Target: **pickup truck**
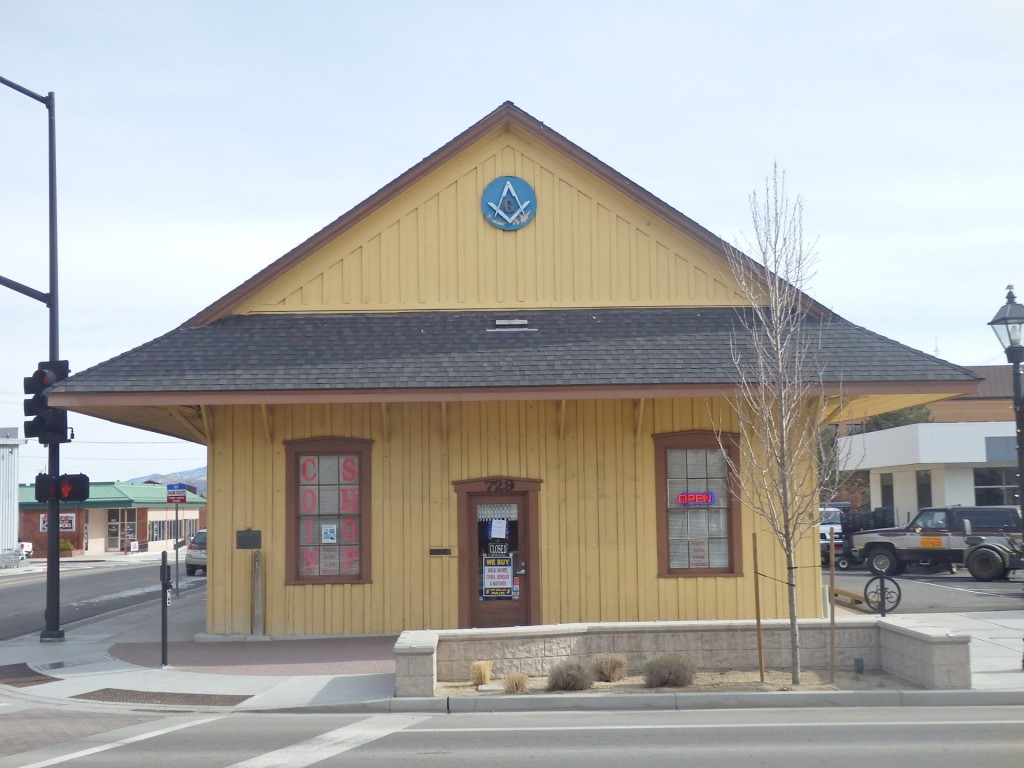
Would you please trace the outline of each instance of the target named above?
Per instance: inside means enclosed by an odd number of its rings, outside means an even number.
[[[922,562],[955,565],[964,563],[965,551],[978,540],[967,541],[969,536],[1007,536],[1019,540],[1024,533],[1024,526],[1020,510],[1013,506],[952,506],[923,508],[907,526],[864,530],[854,534],[850,541],[850,554],[855,561],[864,560],[872,570],[883,572],[887,575],[900,575],[909,564]]]

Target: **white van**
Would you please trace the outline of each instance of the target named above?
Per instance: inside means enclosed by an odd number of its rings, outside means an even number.
[[[842,511],[840,507],[823,504],[819,508],[820,521],[819,526],[819,534],[822,566],[827,566],[829,562],[829,544],[834,534],[834,550],[836,557],[836,567],[844,570],[849,567],[851,563],[849,559],[843,555],[843,539],[841,519]]]

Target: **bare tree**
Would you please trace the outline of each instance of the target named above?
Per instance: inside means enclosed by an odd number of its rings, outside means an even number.
[[[741,432],[739,467],[734,468],[742,503],[763,519],[784,554],[790,628],[792,682],[799,685],[801,676],[797,580],[797,550],[802,538],[817,531],[822,485],[837,481],[840,457],[836,455],[834,431],[827,428],[837,402],[826,395],[820,352],[822,310],[803,291],[813,275],[816,256],[813,243],[804,242],[802,226],[803,203],[799,197],[791,203],[785,191],[785,174],[775,166],[760,196],[756,191],[749,197],[755,238],[746,249],[752,256],[730,247],[726,255],[739,291],[747,305],[740,309],[730,344],[737,393],[731,398]]]

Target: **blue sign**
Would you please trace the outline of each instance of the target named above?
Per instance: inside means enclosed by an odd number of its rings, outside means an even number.
[[[509,231],[521,228],[531,221],[536,211],[537,206],[535,192],[527,182],[519,177],[503,176],[495,179],[484,189],[481,199],[481,209],[486,220],[497,228]]]
[[[179,484],[168,484],[166,487],[167,503],[173,503],[177,504],[182,503],[186,503],[187,498],[186,494],[187,488],[185,484]]]

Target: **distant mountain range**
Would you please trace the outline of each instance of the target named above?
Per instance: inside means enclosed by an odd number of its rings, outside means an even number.
[[[127,480],[128,483],[139,484],[149,482],[160,484],[180,483],[195,487],[198,494],[205,497],[207,488],[207,467],[200,468],[167,474],[154,474]]]

